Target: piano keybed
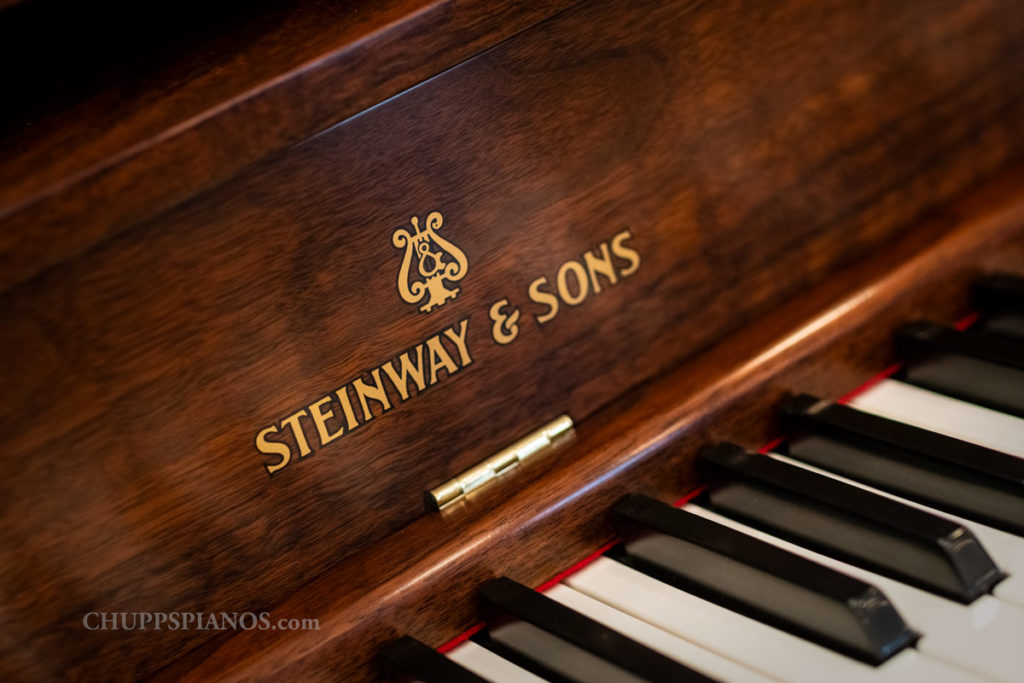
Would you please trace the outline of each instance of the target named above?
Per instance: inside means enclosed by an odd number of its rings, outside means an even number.
[[[523,682],[544,681],[1016,681],[1024,667],[1024,520],[1024,385],[1019,372],[1024,354],[1024,279],[996,275],[977,286],[979,313],[952,329],[918,321],[900,328],[896,336],[901,361],[835,403],[807,395],[791,396],[779,406],[788,432],[755,454],[725,442],[702,449],[697,457],[704,485],[672,505],[636,493],[612,506],[617,540],[536,591],[505,577],[481,585],[478,598],[486,621],[438,652],[406,636],[381,651],[398,680]]]

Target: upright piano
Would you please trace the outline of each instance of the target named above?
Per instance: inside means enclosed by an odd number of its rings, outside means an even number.
[[[807,1],[421,0],[146,4],[0,0],[0,45],[7,71],[0,138],[0,675],[4,680],[669,681],[1017,681],[1024,666],[1024,92],[1024,4],[1010,0]]]

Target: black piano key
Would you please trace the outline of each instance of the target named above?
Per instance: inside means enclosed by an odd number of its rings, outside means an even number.
[[[1024,459],[940,434],[863,412],[846,406],[825,402],[813,396],[800,395],[786,401],[782,408],[797,436],[790,440],[786,451],[795,457],[817,466],[953,513],[1020,535],[1024,535]]]
[[[906,363],[902,378],[911,383],[1004,412],[1024,417],[1024,343],[1008,337],[969,331],[961,332],[949,327],[923,321],[918,321],[901,327],[897,334],[897,346],[899,354]]]
[[[975,304],[985,314],[978,326],[987,332],[998,334],[1024,340],[1024,278],[1008,274],[993,274],[982,279],[975,287]]]
[[[975,303],[983,311],[1003,310],[1024,313],[1024,277],[1017,276],[1007,273],[996,273],[980,278],[975,287]]]
[[[502,655],[548,680],[568,683],[629,682],[707,682],[711,679],[529,588],[505,577],[488,582],[480,591],[487,619],[487,645]]]
[[[980,325],[983,330],[989,333],[1017,339],[1024,342],[1024,314],[1008,313],[993,313],[982,320]]]
[[[710,478],[708,496],[713,508],[784,536],[804,546],[967,604],[987,592],[1004,576],[972,533],[961,525],[851,485],[760,455],[752,454],[733,444],[721,444],[701,451],[700,461]]]
[[[916,636],[881,591],[869,584],[709,520],[642,495],[630,496],[615,507],[616,524],[624,541],[626,563],[672,585],[707,598],[729,608],[870,663],[878,664],[915,642]]]
[[[486,680],[469,671],[428,646],[409,636],[404,636],[383,647],[379,655],[391,683],[487,683]]]

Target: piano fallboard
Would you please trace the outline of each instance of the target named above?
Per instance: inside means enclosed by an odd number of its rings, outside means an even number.
[[[688,488],[690,452],[653,457],[669,443],[730,428],[697,424],[733,404],[742,416],[778,393],[778,377],[814,377],[838,336],[849,340],[851,366],[827,371],[851,381],[878,358],[860,350],[855,336],[926,302],[951,317],[965,308],[955,286],[983,267],[1021,271],[1019,176],[1008,170],[1024,151],[1024,11],[991,2],[874,4],[791,0],[762,9],[684,1],[618,3],[607,1],[575,5],[358,114],[339,105],[331,125],[95,243],[72,230],[83,243],[0,294],[5,477],[0,576],[5,593],[0,671],[17,678],[179,675],[330,676],[346,658],[348,680],[371,677],[370,655],[412,603],[390,601],[426,566],[450,578],[479,577],[514,556],[497,538],[531,530],[531,547],[514,570],[534,584],[603,539],[591,520],[628,470],[663,494]],[[479,503],[486,515],[430,513],[422,494],[561,413],[578,424],[577,440],[546,466],[517,473],[508,501]],[[322,617],[320,631],[277,637],[192,630],[111,632],[81,628],[87,612],[260,612],[281,607]],[[461,603],[435,626],[412,620],[432,640],[472,619],[462,587],[412,593],[432,604]],[[536,540],[584,483],[587,515],[567,535]],[[9,219],[20,239],[33,239],[30,224],[15,210]],[[752,421],[745,438],[771,432],[769,423]],[[841,383],[824,379],[810,388],[828,396]],[[478,545],[490,554],[473,558],[453,551]],[[523,514],[533,507],[551,517],[526,523]],[[323,97],[319,84],[290,105]],[[209,137],[217,152],[230,157],[230,144]]]

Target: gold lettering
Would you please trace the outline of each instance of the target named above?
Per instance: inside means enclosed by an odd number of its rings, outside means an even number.
[[[290,462],[291,456],[291,451],[287,444],[275,441],[271,441],[267,439],[267,435],[277,433],[278,429],[276,426],[272,425],[265,428],[258,433],[256,437],[256,447],[259,452],[270,455],[278,455],[280,459],[275,464],[265,464],[268,474],[272,474],[286,466]]]
[[[562,300],[571,306],[580,305],[587,296],[589,292],[589,281],[582,265],[573,260],[569,260],[560,267],[557,276],[557,286],[558,292]],[[571,295],[567,280],[567,276],[569,272],[573,273],[578,284],[578,291],[576,295]]]
[[[528,290],[530,299],[536,303],[548,306],[548,311],[542,314],[535,316],[538,323],[543,324],[549,321],[557,315],[559,308],[558,298],[551,293],[540,289],[548,282],[546,277],[540,277],[531,283]]]
[[[435,335],[427,340],[426,344],[430,354],[429,358],[431,363],[430,378],[429,384],[432,385],[437,382],[438,364],[443,365],[449,376],[455,373],[458,368],[450,356],[444,348],[440,341],[440,337]]]
[[[317,431],[321,446],[325,445],[339,437],[344,433],[344,429],[339,427],[339,429],[333,433],[328,433],[327,420],[334,418],[333,410],[329,408],[324,412],[321,408],[332,401],[332,396],[325,396],[325,397],[310,405],[309,412]]]
[[[351,431],[357,428],[359,424],[356,418],[348,393],[348,386],[346,385],[339,389],[335,393],[339,400],[346,418],[347,429]]]
[[[584,253],[584,259],[593,289],[595,294],[601,292],[601,286],[598,278],[598,274],[604,275],[608,280],[611,285],[615,285],[619,281],[611,259],[608,244],[602,242],[599,246],[602,255],[597,256],[591,251]]]
[[[382,414],[390,409],[391,405],[386,392],[381,383],[380,374],[380,368],[375,368],[371,374],[373,378],[374,383],[372,388],[368,385],[360,378],[353,380],[351,384],[355,390],[361,405],[365,422],[371,420],[374,416],[368,406],[367,399],[374,400],[381,404],[382,408]]]
[[[631,264],[619,272],[622,277],[627,277],[633,274],[638,269],[640,262],[640,256],[638,252],[632,248],[624,245],[625,241],[633,237],[628,229],[617,234],[613,237],[611,247],[614,254],[620,258],[627,261]]]
[[[459,351],[461,364],[464,368],[473,362],[469,353],[466,338],[468,327],[468,318],[461,320],[459,327],[459,331],[455,333],[454,328],[444,330],[444,334],[455,343]]]
[[[300,457],[304,457],[310,454],[311,450],[302,429],[300,421],[301,417],[307,416],[307,409],[303,409],[281,421],[282,426],[288,426],[292,431],[299,449]]]
[[[255,446],[258,452],[277,461],[262,465],[272,474],[289,465],[291,461],[306,457],[394,407],[396,390],[403,402],[444,378],[443,370],[449,377],[473,362],[468,341],[468,316],[367,373],[354,379],[285,418],[258,431],[255,438]],[[307,435],[305,429],[311,421],[315,437]],[[375,413],[370,404],[375,402],[380,406]],[[361,409],[361,415],[354,409],[357,404]],[[288,438],[289,429],[294,442]],[[457,355],[451,350],[455,346]]]
[[[421,344],[416,347],[416,363],[413,365],[409,352],[404,353],[399,357],[401,372],[395,370],[393,361],[386,362],[382,367],[398,391],[403,402],[409,398],[409,389],[408,384],[410,378],[414,381],[419,391],[423,391],[425,387],[422,363],[423,345]]]

